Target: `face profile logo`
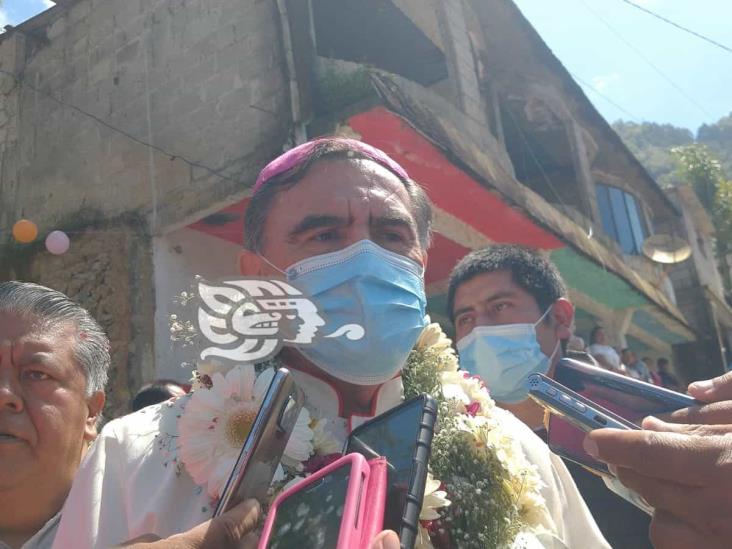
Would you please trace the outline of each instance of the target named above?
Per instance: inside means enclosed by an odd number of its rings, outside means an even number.
[[[213,357],[239,362],[259,362],[271,358],[286,344],[297,346],[311,344],[319,338],[345,337],[353,341],[363,338],[366,332],[360,324],[347,324],[339,327],[330,334],[323,334],[318,330],[327,323],[317,309],[315,303],[290,284],[278,280],[238,279],[221,281],[215,284],[199,280],[197,289],[200,302],[197,317],[198,332],[213,345],[205,348],[199,355],[202,360]]]

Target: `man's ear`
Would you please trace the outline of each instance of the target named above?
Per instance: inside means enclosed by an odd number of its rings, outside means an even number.
[[[571,335],[571,327],[574,316],[574,308],[570,301],[564,298],[560,298],[554,302],[552,309],[552,317],[554,318],[555,324],[556,335],[559,340],[567,340]]]
[[[85,425],[84,436],[84,441],[91,442],[97,437],[97,427],[106,399],[104,391],[97,391],[87,398],[87,402],[88,414]]]
[[[239,256],[239,265],[240,275],[256,277],[262,276],[263,269],[262,260],[259,255],[249,250],[241,250]]]

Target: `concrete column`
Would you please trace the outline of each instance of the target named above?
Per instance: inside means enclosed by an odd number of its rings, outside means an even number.
[[[581,201],[583,209],[583,215],[587,216],[596,224],[600,224],[600,216],[597,204],[595,185],[591,170],[591,163],[583,137],[581,127],[575,120],[570,118],[566,123],[566,127],[570,144],[572,150],[574,167],[581,196]]]

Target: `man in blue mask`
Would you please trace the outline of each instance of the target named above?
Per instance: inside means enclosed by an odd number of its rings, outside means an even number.
[[[566,288],[556,268],[548,261],[530,250],[514,245],[499,245],[473,252],[461,260],[453,270],[448,288],[448,308],[455,327],[456,340],[462,368],[481,376],[495,400],[535,430],[542,428],[543,408],[529,399],[524,380],[532,373],[552,374],[554,366],[562,356],[562,343],[571,336],[570,328],[574,315],[574,308],[566,298]]]
[[[360,325],[365,330],[362,339],[315,340],[311,346],[288,344],[275,359],[289,368],[306,397],[306,407],[312,420],[326,420],[325,430],[311,440],[314,447],[332,438],[329,453],[339,451],[347,434],[357,425],[398,405],[404,397],[400,373],[427,320],[423,278],[429,243],[431,208],[425,193],[400,166],[382,152],[354,140],[334,138],[309,142],[283,154],[262,171],[247,210],[245,222],[245,245],[239,260],[241,274],[286,281],[310,297],[324,320],[324,334],[345,325]],[[177,430],[177,417],[186,417],[195,394],[110,422],[79,475],[66,505],[56,547],[108,547],[127,538],[152,539],[188,529],[211,516],[211,484],[196,483],[177,449],[185,442]],[[546,522],[558,541],[569,547],[607,548],[605,542],[562,463],[517,419],[501,411],[500,417],[541,478],[541,498],[546,501]],[[212,374],[214,387],[232,371]],[[174,536],[153,546],[168,548]]]
[[[563,357],[566,341],[571,335],[574,308],[568,299],[565,285],[556,267],[538,253],[520,246],[503,244],[475,251],[463,258],[455,267],[451,275],[448,292],[448,310],[454,323],[461,368],[482,377],[497,404],[513,413],[540,436],[544,437],[544,409],[528,397],[524,382],[531,373],[543,373],[552,376],[557,362]],[[648,535],[649,517],[608,490],[598,477],[568,461],[567,466],[603,533],[613,547],[650,548]]]

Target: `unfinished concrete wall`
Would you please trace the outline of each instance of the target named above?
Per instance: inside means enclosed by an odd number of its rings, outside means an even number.
[[[152,260],[152,238],[186,224],[246,193],[264,163],[280,151],[288,136],[290,121],[289,91],[281,48],[280,18],[274,1],[244,0],[67,0],[0,37],[0,70],[0,86],[0,280],[14,278],[35,281],[66,292],[92,312],[110,333],[115,369],[111,376],[108,416],[125,411],[130,393],[156,375],[154,347],[155,290]],[[10,236],[10,227],[23,216],[39,226],[39,242],[29,246],[17,245]],[[43,251],[42,239],[54,229],[65,230],[71,237],[71,250],[58,258]],[[187,164],[181,158],[210,167],[221,175]]]
[[[209,200],[222,199],[251,181],[264,160],[270,157],[286,138],[289,104],[280,51],[279,16],[273,2],[224,0],[212,3],[202,0],[82,0],[65,3],[48,12],[49,24],[28,34],[21,28],[15,33],[26,34],[22,65],[16,70],[23,81],[4,102],[17,102],[18,120],[14,136],[6,135],[5,140],[17,139],[15,173],[3,173],[3,188],[10,178],[19,182],[15,200],[26,207],[23,215],[45,225],[67,223],[83,210],[111,217],[130,211],[141,212],[149,221],[153,232],[196,212],[202,195]],[[223,179],[181,161],[181,157],[211,167],[233,180]],[[105,122],[99,122],[47,96],[49,91],[59,100],[81,108]],[[17,214],[7,202],[3,201],[5,220]],[[16,40],[3,40],[0,51],[17,47]],[[172,154],[168,155],[139,143],[136,138]],[[2,76],[5,88],[9,77]]]

